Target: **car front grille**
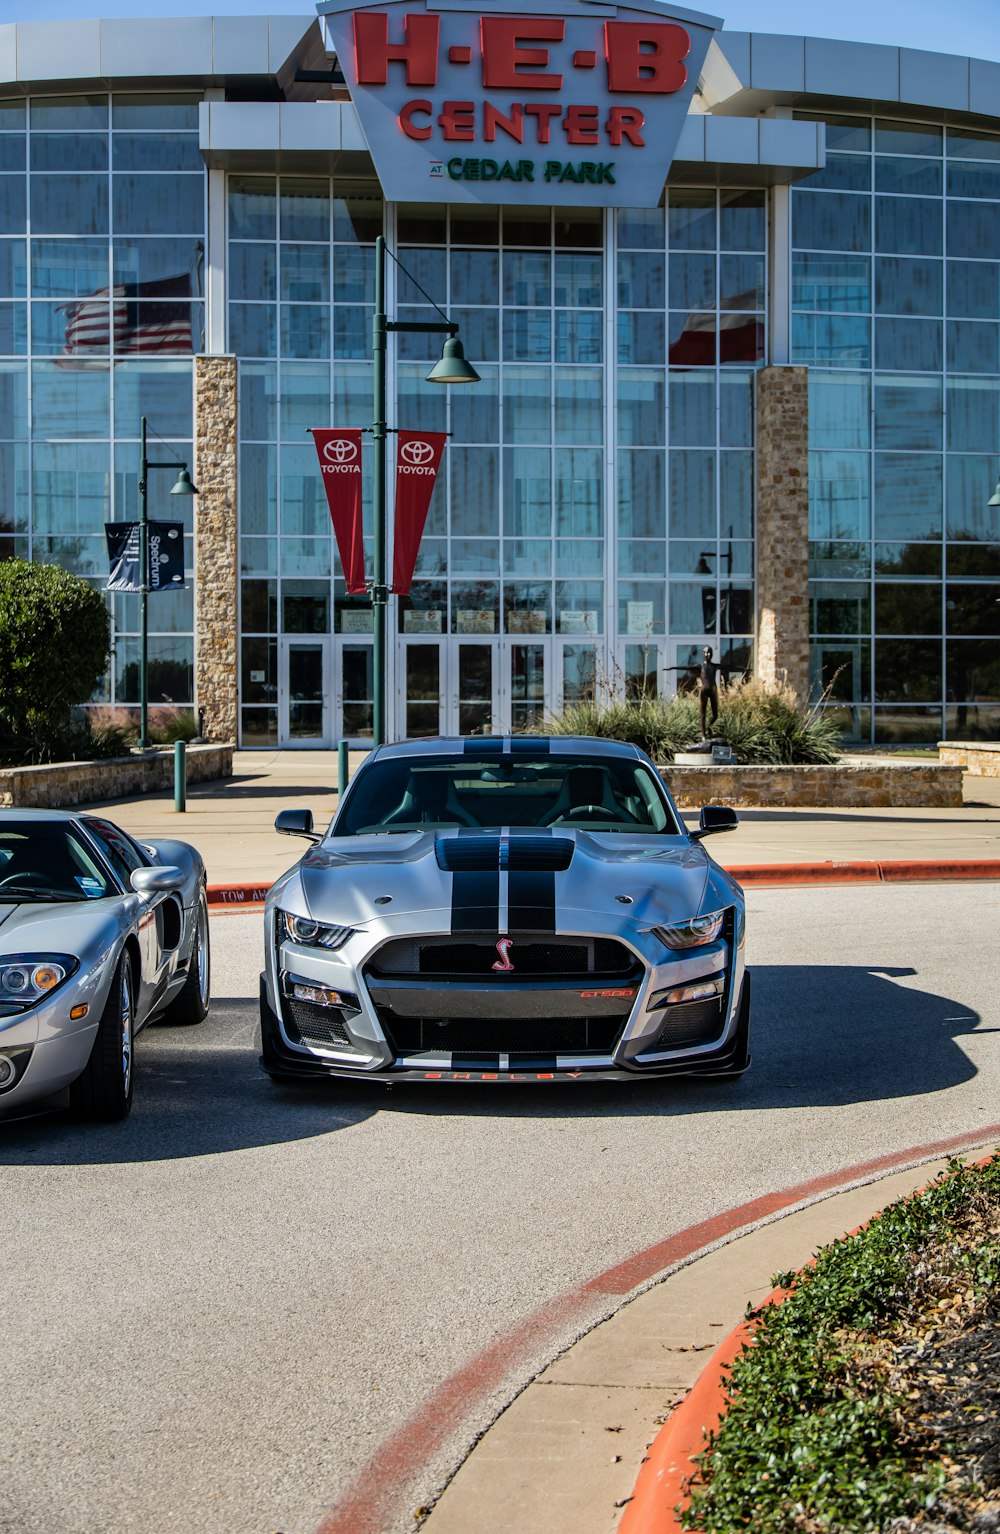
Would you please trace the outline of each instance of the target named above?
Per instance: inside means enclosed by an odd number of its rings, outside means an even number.
[[[481,1017],[435,1018],[388,1017],[379,1013],[395,1054],[408,1055],[428,1051],[470,1054],[486,1053],[491,1054],[507,1053],[519,1055],[594,1054],[608,1055],[613,1049],[624,1023],[624,1017],[523,1019],[515,1020],[495,1020]]]
[[[510,934],[508,958],[513,967],[511,974],[522,977],[572,978],[578,976],[592,981],[603,977],[616,980],[641,973],[641,965],[634,953],[620,942],[605,938],[541,938],[536,934]],[[452,975],[490,977],[499,955],[496,934],[462,934],[461,938],[447,937],[393,940],[385,945],[372,958],[368,969],[372,976],[444,976]]]
[[[625,1028],[644,976],[643,962],[624,943],[600,936],[567,936],[535,932],[511,932],[502,946],[495,931],[391,940],[376,952],[363,972],[380,1024],[397,1056],[425,1052],[550,1057],[556,1054],[609,1055]]]

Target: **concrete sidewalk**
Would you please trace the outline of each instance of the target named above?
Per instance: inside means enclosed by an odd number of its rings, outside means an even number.
[[[274,818],[282,807],[310,808],[320,828],[328,822],[337,805],[337,754],[326,751],[236,752],[232,779],[190,787],[186,813],[175,813],[172,792],[93,804],[137,837],[177,837],[194,843],[206,861],[210,884],[269,884],[298,859],[305,844],[274,833]],[[921,859],[942,860],[1000,858],[1000,779],[965,776],[965,805],[960,809],[755,809],[741,811],[738,831],[711,839],[711,853],[723,866],[825,861]],[[361,765],[365,752],[352,753],[351,773]],[[687,814],[688,824],[696,824],[696,815]]]
[[[846,1234],[894,1201],[926,1185],[948,1162],[941,1158],[817,1200],[723,1244],[656,1283],[578,1341],[532,1381],[479,1440],[420,1528],[430,1534],[510,1534],[607,1534],[615,1529],[630,1498],[644,1454],[669,1412],[689,1390],[715,1350],[751,1306],[768,1295],[775,1272],[802,1267],[819,1247]],[[988,1144],[977,1156],[997,1149]]]

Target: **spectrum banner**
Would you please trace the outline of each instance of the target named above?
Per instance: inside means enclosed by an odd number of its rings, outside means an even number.
[[[362,595],[366,593],[363,532],[362,491],[362,429],[312,429],[330,513],[348,592],[352,595]]]
[[[394,552],[392,589],[397,594],[404,595],[409,593],[420,543],[446,439],[446,433],[399,430],[397,434],[397,450]]]

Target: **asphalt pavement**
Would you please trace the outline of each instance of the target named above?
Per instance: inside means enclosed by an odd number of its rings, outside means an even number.
[[[755,1060],[734,1083],[676,1082],[547,1091],[274,1086],[257,1073],[255,987],[261,939],[259,915],[226,913],[213,920],[214,1002],[208,1022],[197,1030],[153,1029],[139,1041],[135,1109],[128,1125],[96,1131],[56,1119],[5,1127],[0,1143],[0,1191],[11,1241],[3,1264],[7,1294],[19,1297],[0,1324],[7,1379],[0,1396],[1,1534],[235,1534],[403,1534],[421,1521],[430,1534],[600,1534],[616,1528],[651,1437],[747,1305],[766,1294],[772,1277],[930,1176],[942,1153],[998,1141],[997,1008],[989,961],[1000,915],[1000,883],[748,891],[748,957],[755,970]],[[193,788],[182,816],[166,794],[99,806],[138,836],[182,836],[202,849],[212,882],[270,883],[302,849],[272,830],[279,808],[309,806],[321,824],[336,806],[336,757],[311,753],[238,753],[232,781]],[[970,779],[961,811],[745,811],[738,831],[708,844],[721,863],[1000,857],[1000,785]]]

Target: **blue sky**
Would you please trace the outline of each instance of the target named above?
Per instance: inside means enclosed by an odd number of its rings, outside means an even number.
[[[897,44],[905,41],[911,47],[1000,60],[1000,0],[953,0],[945,6],[940,0],[838,0],[835,5],[804,7],[801,0],[734,0],[716,5],[702,0],[701,8],[721,15],[729,29],[818,35]],[[5,21],[148,15],[186,15],[313,14],[313,6],[300,0],[0,0],[0,20]],[[697,0],[688,0],[690,8],[698,9]]]

